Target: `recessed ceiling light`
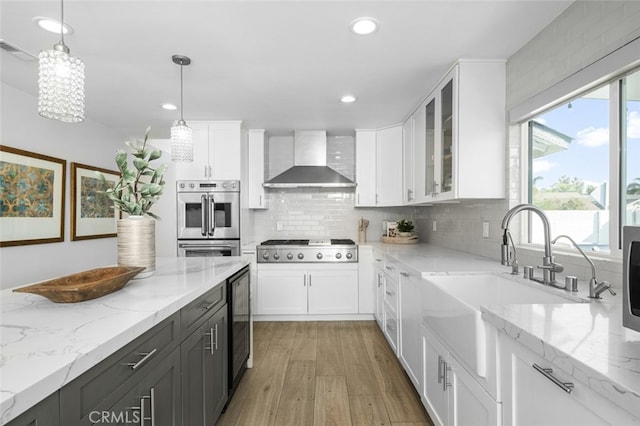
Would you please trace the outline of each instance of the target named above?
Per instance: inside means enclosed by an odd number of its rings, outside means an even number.
[[[366,35],[370,34],[374,32],[378,29],[378,22],[374,18],[366,17],[358,18],[351,22],[350,27],[352,32],[358,35]]]
[[[166,110],[172,111],[177,110],[177,106],[173,104],[169,103],[165,103],[161,105],[162,108]]]
[[[341,102],[346,103],[350,103],[355,102],[356,98],[354,96],[350,95],[345,95],[340,98]]]
[[[52,18],[37,16],[32,19],[33,22],[41,28],[45,30],[56,34],[60,34],[61,26],[61,22]],[[65,22],[62,26],[65,35],[72,34],[74,31],[72,27]]]

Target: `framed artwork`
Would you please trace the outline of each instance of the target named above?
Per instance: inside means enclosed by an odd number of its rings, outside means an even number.
[[[66,160],[0,145],[0,247],[59,242],[64,241],[64,228]]]
[[[95,172],[100,172],[106,177],[107,181],[115,183],[120,177],[119,172],[72,162],[71,167],[71,241],[101,238],[116,237],[117,221],[120,217],[120,213],[114,207],[113,201],[108,198],[104,192],[107,188]]]

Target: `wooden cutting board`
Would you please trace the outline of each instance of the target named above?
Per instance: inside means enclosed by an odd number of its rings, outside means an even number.
[[[419,242],[418,238],[417,236],[405,237],[399,237],[401,236],[394,237],[382,236],[382,241],[383,243],[394,244],[414,244]]]

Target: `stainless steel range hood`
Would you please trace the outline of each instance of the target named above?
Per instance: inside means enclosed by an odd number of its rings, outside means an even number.
[[[356,187],[355,183],[326,165],[327,143],[326,130],[296,130],[294,138],[294,166],[290,168],[262,185],[266,188],[297,188],[304,187],[327,188],[341,188]]]

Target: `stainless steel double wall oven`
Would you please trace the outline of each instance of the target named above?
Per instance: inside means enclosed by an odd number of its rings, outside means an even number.
[[[178,256],[184,257],[199,256],[240,256],[240,181],[177,181],[177,248]]]

